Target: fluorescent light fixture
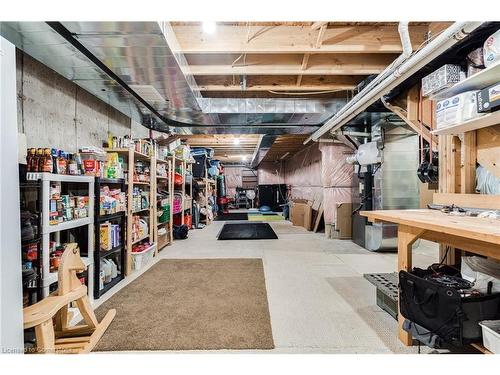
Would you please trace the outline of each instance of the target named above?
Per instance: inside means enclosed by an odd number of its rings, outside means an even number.
[[[241,159],[244,161],[246,161],[248,156],[246,155],[241,155]]]
[[[203,32],[210,34],[212,34],[215,32],[216,28],[216,22],[210,21],[203,21],[202,24]]]
[[[238,138],[234,138],[233,142],[235,145],[239,145],[240,143],[240,139]]]

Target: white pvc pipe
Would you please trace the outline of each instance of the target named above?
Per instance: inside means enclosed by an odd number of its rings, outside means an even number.
[[[456,22],[444,31],[428,44],[419,51],[405,61],[391,68],[392,74],[382,80],[376,85],[369,85],[359,93],[350,101],[333,117],[307,139],[304,143],[305,144],[312,140],[316,141],[329,131],[334,131],[345,124],[387,93],[413,74],[457,43],[482,24],[481,22]],[[386,75],[385,70],[380,76]]]

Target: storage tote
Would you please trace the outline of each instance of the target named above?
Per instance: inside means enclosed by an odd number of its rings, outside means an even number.
[[[489,321],[483,321],[478,324],[482,327],[483,340],[483,346],[491,352],[495,354],[500,354],[500,320],[493,320]]]
[[[132,259],[132,266],[133,270],[140,270],[152,261],[154,256],[154,252],[156,245],[154,244],[145,250],[141,252],[133,252],[131,253]]]

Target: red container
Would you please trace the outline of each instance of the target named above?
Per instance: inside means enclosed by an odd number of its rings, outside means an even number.
[[[174,178],[174,184],[178,186],[182,186],[183,182],[183,178],[181,174],[177,173],[175,173]]]
[[[192,216],[190,215],[185,215],[184,218],[184,224],[187,225],[190,230],[192,226]],[[173,220],[173,224],[176,225],[181,225],[181,215],[175,215]]]

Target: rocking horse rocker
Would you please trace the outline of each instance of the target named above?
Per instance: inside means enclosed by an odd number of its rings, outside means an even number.
[[[58,272],[58,289],[48,297],[35,304],[24,309],[24,329],[35,327],[36,341],[36,349],[38,353],[88,353],[93,349],[111,323],[116,314],[116,309],[109,310],[101,322],[98,322],[90,303],[87,293],[87,287],[81,283],[76,274],[85,270],[85,265],[80,257],[78,245],[74,242],[66,245]],[[73,326],[69,326],[70,317],[69,306],[71,302],[75,302],[86,324]]]

